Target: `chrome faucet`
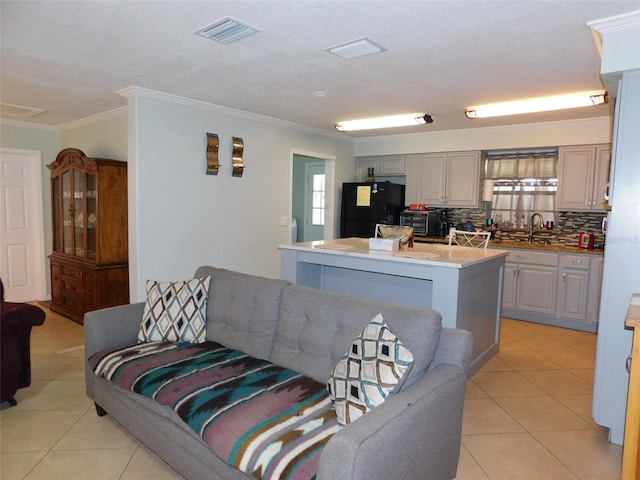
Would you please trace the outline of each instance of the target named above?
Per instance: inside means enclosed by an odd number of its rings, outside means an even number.
[[[534,226],[534,220],[536,216],[540,218],[539,219],[538,228],[543,228],[544,224],[544,222],[543,218],[541,214],[536,212],[537,213],[532,214],[530,218],[529,226],[528,243],[532,243],[533,242]]]

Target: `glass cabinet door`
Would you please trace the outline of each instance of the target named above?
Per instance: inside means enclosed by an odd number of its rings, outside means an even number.
[[[72,199],[72,171],[67,171],[61,175],[62,177],[62,191],[63,195],[62,204],[63,230],[62,228],[62,250],[64,254],[71,255],[74,253],[73,248],[73,221],[74,215]]]
[[[53,252],[61,252],[61,242],[62,228],[60,219],[61,213],[61,198],[60,177],[52,178],[52,193],[53,203],[52,207],[53,237]]]
[[[87,258],[95,261],[97,252],[96,237],[97,213],[97,200],[96,175],[90,174],[86,174],[86,210],[87,214],[86,223],[87,247]]]
[[[86,218],[84,206],[85,190],[84,173],[78,170],[73,170],[73,218],[73,228],[74,230],[73,239],[74,246],[73,255],[80,257],[85,257],[85,250],[84,246],[85,242],[85,230],[84,226]]]

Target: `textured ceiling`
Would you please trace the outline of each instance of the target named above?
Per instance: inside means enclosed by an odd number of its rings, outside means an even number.
[[[1,31],[0,102],[45,110],[23,121],[57,126],[126,105],[126,99],[115,92],[131,85],[336,132],[332,126],[340,120],[421,111],[432,115],[435,123],[426,126],[348,134],[358,136],[443,130],[604,116],[610,114],[608,106],[499,119],[469,120],[464,117],[465,107],[475,104],[604,88],[599,73],[600,58],[588,22],[640,9],[640,0],[630,1],[153,1],[0,1]],[[193,34],[197,30],[229,15],[260,29],[258,34],[226,46]],[[383,53],[347,60],[331,55],[325,49],[365,36],[386,49]],[[326,92],[326,97],[315,96],[316,91]]]

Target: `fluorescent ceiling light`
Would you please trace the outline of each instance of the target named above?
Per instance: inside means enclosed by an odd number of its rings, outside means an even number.
[[[541,112],[574,108],[600,105],[608,102],[606,91],[595,91],[590,92],[582,92],[571,94],[545,97],[483,105],[473,106],[466,109],[465,114],[470,119],[512,115],[527,113]]]
[[[340,122],[334,126],[338,131],[350,131],[374,129],[398,127],[424,124],[434,122],[430,115],[422,113],[407,114],[372,118],[348,121]]]

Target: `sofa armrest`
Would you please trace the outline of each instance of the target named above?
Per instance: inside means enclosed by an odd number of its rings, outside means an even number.
[[[436,367],[407,388],[388,399],[381,405],[342,429],[327,444],[320,459],[317,480],[341,480],[348,478],[352,480],[427,479],[450,479],[456,476],[460,447],[463,405],[467,376],[462,367],[444,364]]]
[[[109,347],[116,347],[136,343],[139,329],[143,314],[145,302],[119,306],[88,312],[84,315],[85,349],[87,358],[94,353]]]
[[[443,327],[441,330],[440,339],[435,355],[430,367],[432,369],[439,365],[446,364],[450,364],[462,367],[468,376],[473,346],[473,334],[466,330],[455,328],[447,328]]]

